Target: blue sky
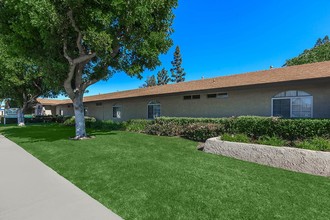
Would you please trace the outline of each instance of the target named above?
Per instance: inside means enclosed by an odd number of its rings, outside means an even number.
[[[186,81],[201,79],[203,76],[207,78],[266,69],[271,65],[275,67],[280,67],[284,64],[286,59],[292,58],[300,53],[305,49],[313,46],[317,38],[330,34],[330,0],[320,0],[315,1],[307,0],[252,0],[248,1],[236,0],[227,1],[213,0],[179,0],[179,6],[175,11],[174,28],[175,32],[172,36],[174,44],[166,55],[161,55],[162,66],[151,72],[146,71],[143,75],[145,77],[155,74],[163,67],[170,69],[176,44],[180,46],[183,59],[183,66],[187,74]],[[100,94],[137,88],[144,83],[144,79],[131,78],[122,73],[118,73],[106,82],[102,81],[90,87],[88,95]]]

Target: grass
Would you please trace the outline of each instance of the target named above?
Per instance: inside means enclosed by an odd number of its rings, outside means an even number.
[[[266,145],[282,147],[280,146],[286,146],[299,148],[312,150],[319,151],[329,151],[330,153],[330,141],[328,138],[318,137],[310,138],[312,139],[300,140],[292,141],[284,140],[278,137],[274,136],[270,137],[271,136],[262,136],[257,139],[252,139],[254,138],[249,137],[245,134],[228,134],[226,133],[220,136],[221,140],[226,141],[234,142],[249,143]]]
[[[258,144],[268,145],[275,146],[283,146],[287,145],[287,141],[284,140],[278,137],[274,136],[273,137],[267,136],[261,136],[257,141]]]
[[[0,126],[0,132],[15,142],[110,209],[126,219],[265,219],[329,219],[330,213],[330,179],[326,178],[277,169],[220,156],[208,154],[196,150],[197,143],[179,138],[160,137],[120,131],[112,132],[103,132],[89,131],[97,138],[84,141],[72,141],[67,138],[74,135],[74,129],[55,125],[37,125],[21,128]]]
[[[233,142],[250,143],[251,141],[251,137],[250,139],[247,135],[243,134],[236,134],[234,135],[226,133],[222,135],[221,136],[221,140]]]
[[[330,151],[330,141],[326,139],[318,137],[315,137],[315,138],[307,140],[301,141],[297,141],[295,144],[295,146],[299,148],[315,150]]]

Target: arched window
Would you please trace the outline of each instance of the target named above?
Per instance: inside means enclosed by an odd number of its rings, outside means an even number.
[[[285,118],[312,118],[313,116],[313,96],[307,92],[294,90],[292,90],[288,91],[282,92],[276,95],[272,98],[272,116],[277,116]]]
[[[148,119],[153,119],[157,117],[160,117],[161,115],[161,106],[159,102],[155,101],[150,101],[148,104]]]
[[[112,108],[113,108],[113,118],[115,118],[120,119],[122,115],[121,110],[121,106],[117,104],[114,104]]]

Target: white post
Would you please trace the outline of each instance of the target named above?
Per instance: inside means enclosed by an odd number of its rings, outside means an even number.
[[[24,116],[23,112],[21,108],[19,108],[17,112],[17,117],[18,125],[20,126],[24,126],[25,125],[24,122]]]

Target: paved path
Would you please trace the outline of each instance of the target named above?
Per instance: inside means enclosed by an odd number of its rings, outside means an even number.
[[[116,220],[121,218],[109,210],[61,176],[28,153],[19,146],[0,135],[0,220]]]

